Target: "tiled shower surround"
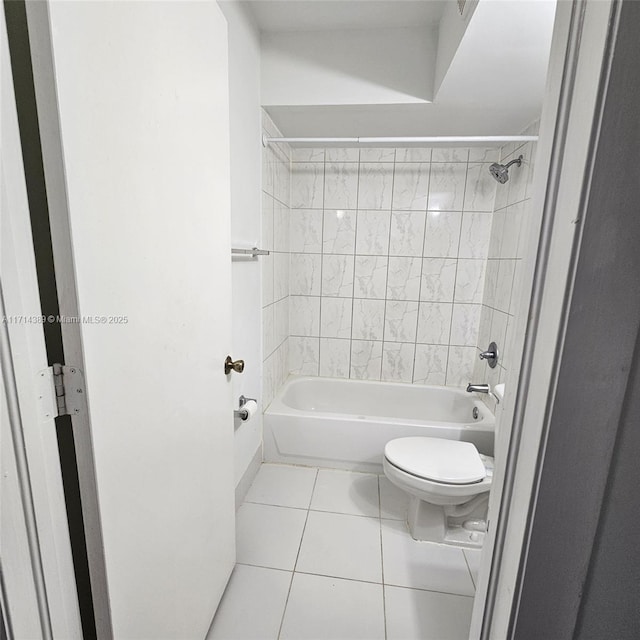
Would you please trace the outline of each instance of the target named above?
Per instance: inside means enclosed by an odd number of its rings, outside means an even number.
[[[289,373],[288,353],[289,331],[289,236],[290,214],[289,208],[291,188],[290,180],[291,172],[289,145],[284,144],[264,146],[263,153],[262,199],[262,248],[271,251],[270,255],[260,257],[262,273],[262,299],[263,359],[262,369],[263,389],[262,402],[265,409],[269,404]],[[281,134],[267,115],[263,113],[263,134],[270,136],[280,136]]]
[[[476,356],[497,182],[488,173],[488,165],[499,158],[500,149],[383,149],[293,149],[292,156],[290,231],[290,291],[289,360],[291,373],[459,386],[471,380]]]
[[[479,359],[475,362],[474,381],[489,382],[492,386],[505,380],[506,373],[514,364],[512,354],[511,333],[515,325],[515,315],[521,292],[519,284],[522,272],[523,259],[531,242],[530,211],[536,142],[505,145],[500,151],[502,164],[523,155],[522,167],[512,166],[509,171],[510,180],[497,188],[491,232],[478,340],[478,348],[484,350],[492,340],[498,344],[501,353],[497,368],[492,369]],[[536,135],[540,124],[536,122],[524,131],[523,135]]]

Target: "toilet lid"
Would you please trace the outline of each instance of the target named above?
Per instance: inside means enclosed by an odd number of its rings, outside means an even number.
[[[413,475],[438,482],[453,484],[467,484],[482,481],[486,476],[486,469],[475,446],[472,443],[427,437],[409,437],[392,440],[386,444],[385,451],[385,456],[390,463],[402,470]]]

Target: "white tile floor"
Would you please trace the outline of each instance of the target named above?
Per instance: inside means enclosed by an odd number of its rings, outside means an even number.
[[[407,497],[383,476],[264,463],[237,514],[237,564],[217,613],[208,639],[303,640],[412,640],[467,640],[480,552],[412,540],[405,526]]]

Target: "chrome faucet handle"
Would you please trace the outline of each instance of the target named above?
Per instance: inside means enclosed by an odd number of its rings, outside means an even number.
[[[480,353],[478,357],[482,360],[486,360],[488,365],[493,369],[497,365],[499,354],[496,342],[491,342],[487,350]]]

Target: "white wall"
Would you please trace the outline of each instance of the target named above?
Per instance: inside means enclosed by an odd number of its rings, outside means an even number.
[[[344,105],[418,103],[431,100],[433,92],[433,73],[435,64],[437,33],[433,27],[416,28],[288,32],[266,32],[262,34],[262,105]]]
[[[242,4],[234,2],[218,2],[228,22],[231,158],[231,241],[233,247],[247,247],[260,246],[261,178],[260,50],[259,33],[250,16]],[[233,392],[235,407],[240,394],[261,400],[261,328],[260,324],[261,296],[260,259],[238,257],[232,260],[232,277],[233,359],[245,359],[246,366],[243,374],[233,376]],[[261,447],[262,437],[262,415],[260,411],[248,422],[235,421],[234,456],[236,486],[240,481]]]

